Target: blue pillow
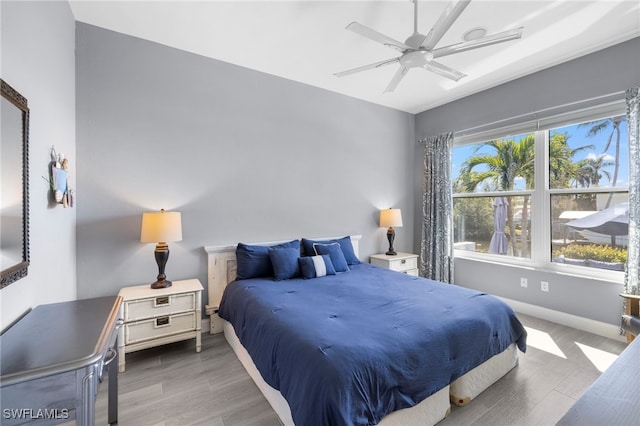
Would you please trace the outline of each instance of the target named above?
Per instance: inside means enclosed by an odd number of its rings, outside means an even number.
[[[278,247],[287,248],[295,248],[300,249],[300,243],[297,239],[289,242],[272,246],[249,245],[242,243],[238,243],[236,250],[237,268],[237,280],[264,277],[270,277],[274,275],[272,264],[269,254],[269,249]]]
[[[353,265],[361,263],[357,256],[355,254],[351,240],[349,236],[344,237],[339,239],[327,240],[311,240],[302,238],[303,254],[305,256],[312,256],[316,254],[313,248],[314,243],[324,244],[337,243],[341,246],[343,253],[348,265]]]
[[[300,270],[298,262],[298,258],[300,257],[300,248],[288,248],[279,247],[277,248],[270,248],[269,253],[270,260],[272,264],[274,275],[274,279],[277,281],[291,279],[300,276]]]
[[[345,272],[349,271],[348,265],[340,245],[339,243],[324,244],[316,243],[313,246],[315,251],[317,255],[329,255],[336,272]]]
[[[298,260],[301,270],[304,279],[308,279],[330,275],[335,275],[336,273],[329,255],[323,255],[321,256],[314,256],[300,257]]]

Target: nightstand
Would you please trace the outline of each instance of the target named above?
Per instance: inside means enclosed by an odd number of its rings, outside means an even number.
[[[195,279],[179,281],[174,281],[171,287],[159,289],[151,289],[149,284],[122,288],[118,294],[123,298],[120,317],[124,319],[124,325],[120,328],[118,341],[119,363],[119,372],[125,372],[125,354],[136,351],[174,342],[196,338],[196,352],[201,352],[201,295],[203,288],[199,280]]]
[[[390,256],[385,254],[378,254],[370,256],[370,263],[373,265],[415,276],[418,276],[417,261],[418,255],[407,253],[398,252],[397,255]]]

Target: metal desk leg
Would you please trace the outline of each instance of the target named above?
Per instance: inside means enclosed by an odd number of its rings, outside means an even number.
[[[118,424],[118,360],[119,362],[117,343],[114,347],[115,356],[108,365],[108,424]]]
[[[83,426],[94,426],[95,418],[95,402],[98,378],[96,371],[98,366],[95,364],[84,370],[79,370],[76,372],[77,376],[81,378],[80,382],[81,384],[78,388],[81,393],[81,398],[78,399],[76,406],[76,424]]]

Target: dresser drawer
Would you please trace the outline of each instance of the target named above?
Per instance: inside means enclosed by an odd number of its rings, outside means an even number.
[[[195,312],[188,312],[186,313],[162,316],[146,320],[138,321],[131,323],[125,325],[125,344],[130,344],[153,339],[174,334],[192,331],[196,330],[196,316]]]
[[[133,321],[141,319],[168,315],[186,311],[195,310],[195,305],[196,297],[195,293],[184,293],[180,294],[154,297],[128,301],[124,301],[124,318],[125,322]]]
[[[406,271],[414,269],[417,269],[417,260],[416,256],[411,258],[404,258],[389,260],[388,264],[388,268],[395,271]]]

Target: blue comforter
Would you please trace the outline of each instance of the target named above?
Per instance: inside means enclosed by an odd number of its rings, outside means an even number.
[[[377,424],[387,413],[415,405],[515,342],[522,352],[526,350],[526,332],[510,307],[492,296],[473,290],[406,275],[365,264],[353,265],[350,272],[308,280],[296,279],[276,282],[271,279],[254,279],[235,281],[226,287],[218,314],[231,323],[265,381],[282,394],[289,404],[296,425],[360,425]]]

